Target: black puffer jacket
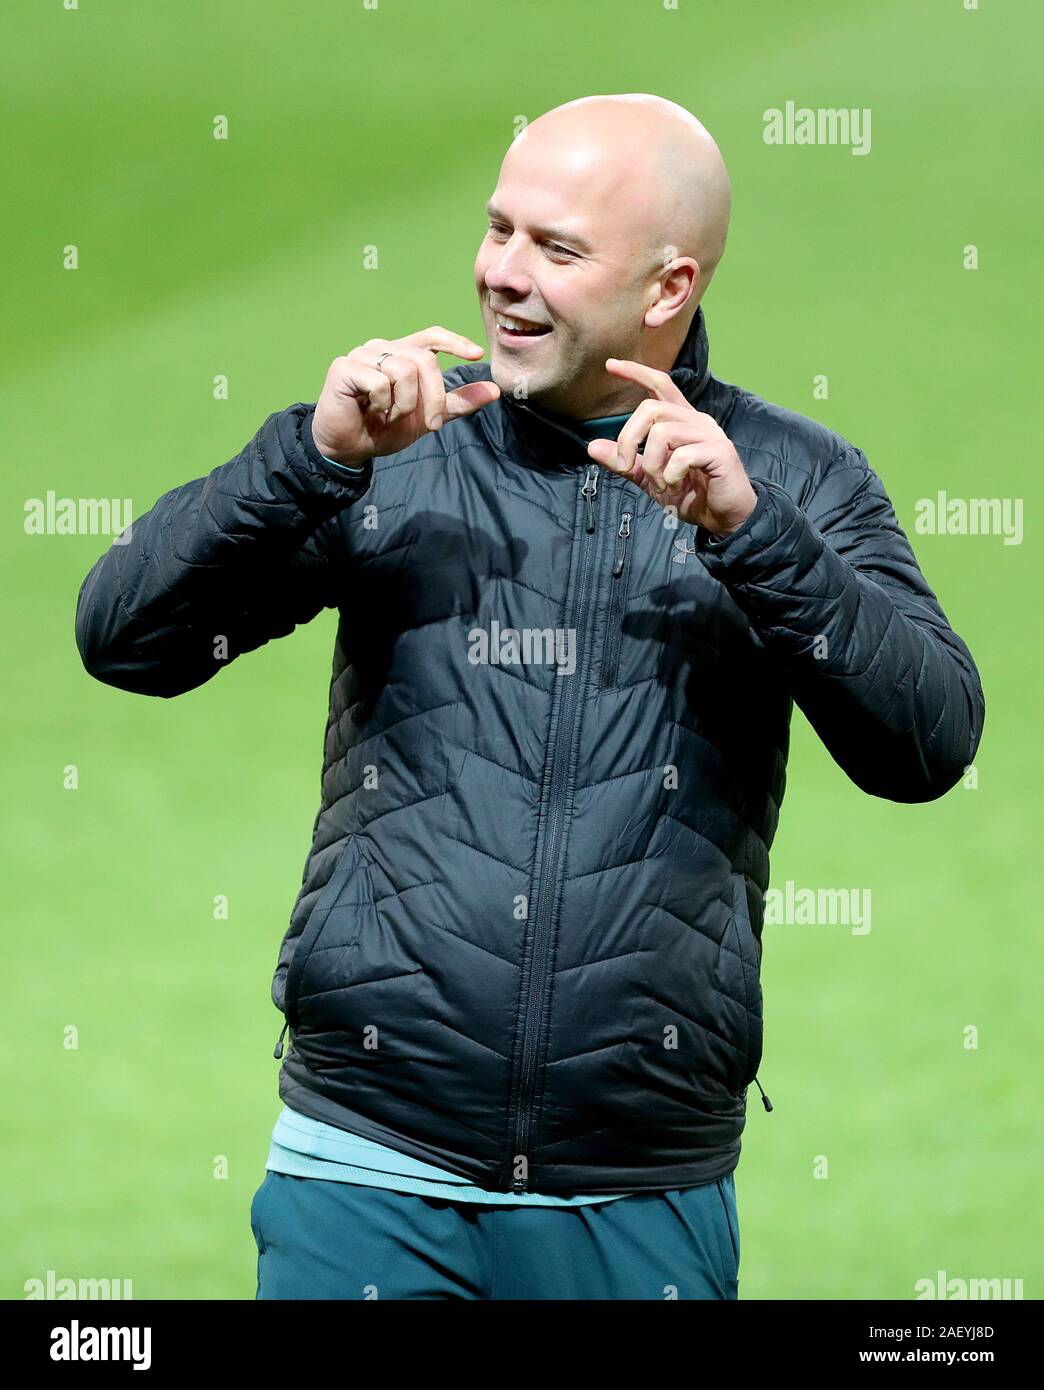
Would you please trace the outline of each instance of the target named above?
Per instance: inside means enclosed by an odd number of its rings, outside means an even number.
[[[860,451],[832,431],[710,376],[702,310],[670,375],[733,440],[759,498],[744,527],[718,544],[692,526],[665,526],[666,513],[632,483],[590,464],[578,435],[524,403],[505,398],[369,465],[358,483],[317,454],[304,402],[271,415],[238,457],[163,496],[92,568],[79,594],[75,636],[88,671],[126,690],[171,697],[203,683],[233,659],[330,607],[339,608],[320,810],[272,988],[291,1031],[278,1089],[292,1107],[495,1188],[564,1193],[668,1188],[713,1180],[737,1165],[747,1094],[762,1055],[761,930],[770,853],[783,793],[792,700],[802,708],[839,765],[867,793],[909,803],[937,798],[955,784],[977,749],[985,710],[976,667],[921,574],[881,483]],[[511,662],[504,629],[564,631],[544,661]],[[490,374],[484,362],[445,372],[449,386]],[[480,632],[504,660],[481,663]]]

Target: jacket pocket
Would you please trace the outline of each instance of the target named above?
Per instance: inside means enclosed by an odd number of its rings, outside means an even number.
[[[296,1030],[300,1021],[299,999],[304,971],[317,946],[325,927],[347,884],[357,870],[364,868],[355,836],[349,835],[342,848],[330,878],[321,890],[311,910],[298,940],[287,972],[284,1002],[284,1015],[289,1025]]]
[[[732,878],[732,914],[736,941],[742,969],[744,989],[744,1006],[747,1024],[746,1053],[742,1072],[735,1088],[740,1092],[751,1084],[758,1070],[762,1056],[763,1038],[763,1000],[760,979],[761,947],[751,924],[745,879],[741,873],[733,873]]]

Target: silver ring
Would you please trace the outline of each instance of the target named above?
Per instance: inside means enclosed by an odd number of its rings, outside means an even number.
[[[386,356],[394,355],[389,351],[385,351],[379,356],[375,365],[377,370],[381,370],[381,364]]]

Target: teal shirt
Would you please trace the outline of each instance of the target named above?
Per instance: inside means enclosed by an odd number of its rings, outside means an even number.
[[[615,1200],[631,1193],[605,1193],[559,1197],[534,1192],[520,1193],[490,1191],[471,1184],[467,1179],[401,1153],[386,1146],[296,1112],[284,1105],[273,1130],[266,1169],[297,1176],[339,1181],[461,1202],[518,1206],[574,1206]]]
[[[498,1192],[479,1188],[458,1175],[410,1157],[381,1144],[311,1118],[284,1106],[273,1129],[266,1169],[293,1175],[352,1183],[457,1201],[516,1206],[568,1207],[610,1201],[632,1194],[626,1192],[555,1196],[534,1192],[520,1193]],[[585,438],[606,437],[615,439],[629,416],[625,414],[567,423]],[[364,470],[326,459],[335,466],[356,474]]]
[[[573,419],[562,416],[552,416],[588,440],[596,438],[607,438],[616,439],[626,421],[630,418],[629,413],[611,416],[580,420]]]

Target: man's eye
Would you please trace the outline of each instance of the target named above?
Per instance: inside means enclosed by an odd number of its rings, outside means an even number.
[[[549,244],[548,248],[553,254],[567,256],[571,256],[575,253],[568,248],[553,243]]]
[[[507,229],[501,224],[490,223],[489,226],[488,231],[490,235],[499,235],[505,233]]]

